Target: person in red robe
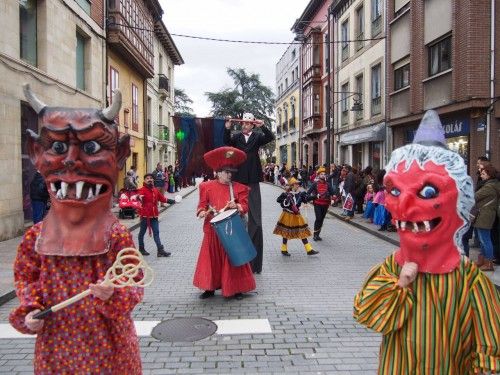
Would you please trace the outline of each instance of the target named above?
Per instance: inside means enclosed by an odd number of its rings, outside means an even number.
[[[116,90],[111,106],[102,110],[73,108],[49,107],[36,98],[29,87],[25,86],[26,98],[39,116],[40,134],[29,133],[27,145],[31,160],[46,180],[52,204],[46,217],[27,231],[18,249],[14,265],[15,286],[19,304],[10,314],[9,319],[12,326],[22,333],[36,334],[34,374],[142,374],[138,339],[130,312],[142,300],[143,290],[136,287],[115,288],[100,284],[109,268],[113,265],[119,251],[135,244],[127,228],[121,225],[110,209],[113,191],[119,171],[130,153],[129,135],[120,136],[114,120],[121,106],[121,94]],[[39,319],[34,318],[35,313],[49,308],[87,289],[91,289],[91,295],[63,309]]]
[[[199,187],[200,197],[197,209],[197,218],[204,218],[203,230],[204,235],[194,276],[193,285],[205,291],[200,295],[201,299],[212,297],[217,289],[221,289],[223,297],[243,298],[242,293],[254,290],[256,286],[250,263],[235,267],[231,265],[227,255],[210,223],[216,213],[229,209],[237,209],[242,216],[248,212],[248,202],[249,188],[242,184],[231,181],[232,173],[236,171],[236,167],[246,160],[246,154],[241,150],[231,147],[221,147],[204,154],[205,163],[217,172],[217,179],[201,183]],[[232,184],[234,198],[231,200],[230,184]]]

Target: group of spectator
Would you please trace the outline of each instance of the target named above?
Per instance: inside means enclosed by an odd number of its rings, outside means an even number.
[[[171,165],[165,168],[163,168],[161,163],[158,163],[155,170],[151,173],[154,180],[154,187],[158,189],[163,194],[166,192],[173,193],[179,191],[182,186],[179,163],[176,161],[175,167]],[[131,166],[130,170],[127,173],[124,182],[124,186],[125,190],[135,190],[139,189],[137,171],[135,166]]]
[[[339,165],[331,164],[327,180],[334,193],[331,203],[332,206],[339,206],[343,208],[342,215],[346,221],[351,220],[355,214],[361,215],[370,223],[379,226],[378,230],[395,232],[396,228],[391,222],[391,215],[385,208],[385,190],[383,182],[385,170],[376,170],[369,166],[363,169],[359,166],[353,167],[347,164]],[[469,232],[464,236],[463,243],[465,254],[469,256],[469,241],[474,237],[475,243],[481,250],[477,264],[484,271],[493,271],[493,264],[500,264],[500,174],[489,161],[486,157],[480,157],[477,162],[477,177],[475,198],[476,204],[471,217],[471,226]],[[316,174],[317,168],[303,166],[299,169],[293,165],[290,169],[283,165],[269,163],[264,168],[264,176],[265,180],[284,187],[292,177],[298,180],[303,188],[308,189],[317,178]]]

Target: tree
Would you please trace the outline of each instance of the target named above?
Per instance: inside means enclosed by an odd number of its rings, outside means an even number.
[[[195,116],[193,110],[190,106],[194,101],[187,95],[183,89],[174,88],[174,110],[176,116]]]
[[[264,121],[266,126],[271,127],[272,116],[274,109],[274,95],[271,89],[261,83],[259,74],[248,74],[245,69],[239,68],[235,69],[231,68],[227,68],[227,72],[234,82],[234,87],[224,89],[218,92],[206,92],[205,94],[212,105],[212,113],[214,117],[223,117],[227,115],[237,118],[242,118],[243,113],[251,112],[256,118]],[[275,142],[271,142],[263,148],[270,150],[274,150],[275,146]]]

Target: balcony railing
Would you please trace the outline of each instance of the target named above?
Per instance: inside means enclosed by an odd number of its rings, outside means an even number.
[[[169,79],[163,74],[158,74],[159,78],[158,84],[159,90],[160,95],[164,95],[165,97],[170,96],[170,92]]]
[[[371,36],[373,37],[377,36],[382,30],[382,17],[383,16],[379,15],[373,21],[372,19]]]
[[[159,130],[158,137],[159,141],[163,143],[171,141],[170,140],[170,134],[168,126],[164,124],[159,124]]]
[[[341,124],[343,125],[347,125],[349,120],[349,112],[350,111],[346,110],[342,112],[341,117]]]
[[[361,32],[357,35],[356,40],[356,44],[355,42],[356,47],[356,51],[358,51],[363,48],[364,44],[364,32]]]
[[[381,98],[380,96],[376,98],[372,98],[371,110],[371,114],[373,115],[380,114],[381,112]]]
[[[341,57],[342,61],[346,60],[349,56],[349,44],[347,44],[343,46],[342,47]]]

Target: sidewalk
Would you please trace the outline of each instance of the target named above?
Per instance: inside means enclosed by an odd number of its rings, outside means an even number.
[[[0,306],[15,297],[13,274],[13,265],[16,254],[17,248],[22,239],[22,236],[0,242]],[[178,193],[166,193],[167,198],[172,199],[179,194],[184,198],[196,190],[200,180],[202,179],[199,179],[196,186],[190,186],[186,188],[182,188]],[[120,223],[126,225],[131,232],[138,227],[140,223],[140,219],[138,216],[134,219],[120,219]],[[171,206],[169,204],[165,207],[160,207],[160,221],[163,212]],[[115,207],[112,210],[118,218],[119,207]]]
[[[378,231],[379,226],[369,223],[359,214],[355,214],[354,218],[349,221],[345,221],[343,216],[341,216],[342,210],[340,207],[330,207],[329,214],[362,230],[366,231],[375,236],[393,244],[396,246],[399,246],[399,236],[397,232]],[[500,290],[500,266],[496,266],[495,272],[486,272],[486,273],[497,287]],[[479,253],[479,248],[470,247],[470,255],[471,259],[476,260]]]

